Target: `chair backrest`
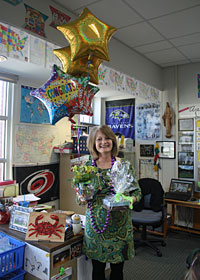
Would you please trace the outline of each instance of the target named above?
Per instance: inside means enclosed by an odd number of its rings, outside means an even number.
[[[151,178],[143,178],[138,181],[142,194],[142,199],[136,204],[135,205],[134,210],[139,211],[140,211],[143,209],[151,209],[157,212],[161,210],[163,202],[163,200],[164,192],[161,184],[158,180]]]

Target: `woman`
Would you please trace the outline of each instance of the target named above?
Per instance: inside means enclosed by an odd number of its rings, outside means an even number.
[[[94,190],[94,196],[88,203],[88,207],[86,211],[86,224],[83,245],[83,253],[92,260],[93,269],[92,274],[92,280],[105,280],[105,269],[106,263],[110,263],[111,271],[110,280],[123,280],[123,271],[124,261],[134,257],[133,231],[132,228],[131,212],[130,208],[124,211],[111,211],[104,209],[102,200],[107,196],[114,193],[112,182],[108,172],[112,167],[115,161],[118,152],[117,141],[116,137],[111,128],[103,124],[102,126],[93,128],[89,135],[87,145],[93,160],[86,163],[88,165],[92,165],[98,167],[98,173],[93,180]],[[134,178],[133,184],[135,185],[135,189],[131,194],[133,203],[140,200],[141,196],[141,191],[139,187],[133,167],[130,165],[130,171]],[[82,201],[80,196],[78,201]]]

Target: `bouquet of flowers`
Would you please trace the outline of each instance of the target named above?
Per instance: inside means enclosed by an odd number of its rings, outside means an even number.
[[[77,166],[77,165],[73,167],[72,168],[74,174],[73,183],[73,184],[75,191],[76,191],[83,202],[92,199],[92,198],[94,194],[94,187],[92,183],[92,179],[94,178],[96,173],[98,172],[97,168],[93,166],[81,165]]]
[[[129,207],[131,210],[133,207],[133,201],[132,197],[129,196],[130,191],[132,191],[138,188],[137,182],[133,172],[131,172],[130,164],[129,161],[121,161],[117,160],[119,161],[115,161],[110,173],[111,179],[112,184],[114,188],[115,194],[113,195],[106,196],[103,200],[104,207],[111,210],[117,210],[124,209]]]

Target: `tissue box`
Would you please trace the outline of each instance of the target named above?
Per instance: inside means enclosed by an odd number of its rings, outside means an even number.
[[[129,207],[129,201],[125,200],[120,200],[122,201],[116,202],[114,201],[114,197],[112,196],[108,196],[103,199],[103,207],[107,209],[108,210],[116,211],[123,210],[127,210]]]

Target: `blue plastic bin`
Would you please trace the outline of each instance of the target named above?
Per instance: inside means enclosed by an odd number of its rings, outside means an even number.
[[[5,276],[0,278],[2,280],[24,280],[24,276],[26,272],[22,269],[19,269],[15,271],[10,273]]]
[[[0,253],[0,277],[2,277],[18,269],[21,269],[23,265],[24,251],[25,246],[26,244],[1,232],[0,233],[0,238],[7,237],[8,237],[9,241],[13,248],[4,252]],[[9,278],[12,279],[18,279],[18,278]],[[24,278],[20,278],[19,279],[23,279]]]

